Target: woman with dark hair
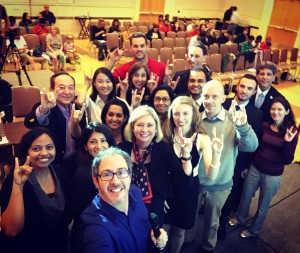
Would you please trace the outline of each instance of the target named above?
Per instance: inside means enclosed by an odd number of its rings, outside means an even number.
[[[101,67],[96,70],[92,78],[86,75],[84,77],[85,84],[85,88],[82,93],[79,94],[77,103],[82,106],[85,102],[87,109],[88,122],[101,122],[101,112],[106,102],[114,98],[115,94],[115,83],[114,78],[110,70],[104,67]],[[92,85],[92,93],[88,97],[87,92]]]
[[[89,205],[95,196],[98,192],[94,185],[92,180],[91,167],[92,162],[94,157],[100,152],[115,144],[112,133],[109,128],[105,125],[97,122],[93,122],[88,124],[86,128],[82,132],[81,137],[79,141],[78,154],[79,164],[73,177],[70,183],[69,194],[69,198],[68,209],[69,212],[68,217],[69,222],[73,219],[73,227],[72,229],[73,233],[72,238],[76,238],[75,234],[76,232],[76,228],[80,213]]]
[[[263,133],[260,144],[246,177],[238,210],[235,217],[229,221],[230,226],[235,226],[239,224],[245,224],[248,218],[249,210],[252,198],[258,188],[260,189],[259,196],[259,201],[256,213],[250,225],[239,234],[243,238],[247,238],[255,236],[260,232],[266,218],[270,204],[277,191],[280,186],[284,167],[292,162],[294,158],[294,155],[298,140],[298,130],[295,124],[294,114],[288,101],[282,97],[276,97],[272,102],[270,108],[270,114],[271,118],[270,122],[263,123]]]
[[[109,127],[112,132],[116,144],[120,143],[124,140],[124,136],[123,132],[124,128],[127,123],[129,116],[130,112],[128,106],[123,100],[116,98],[107,102],[104,107],[101,114],[101,119],[103,123]]]
[[[120,30],[120,22],[116,17],[114,20],[113,18],[112,25],[109,29],[108,33],[114,33],[114,32],[118,33],[122,32]]]
[[[119,80],[119,88],[116,94],[121,98],[127,101],[130,106],[134,108],[141,104],[142,105],[147,104],[149,97],[151,93],[156,87],[158,83],[159,79],[153,72],[150,76],[150,70],[146,64],[139,62],[135,62],[137,63],[133,64],[128,74],[124,80]]]
[[[21,27],[25,27],[28,34],[28,28],[34,25],[33,24],[33,23],[30,16],[27,12],[24,12],[22,16],[22,20],[19,22],[19,26]]]
[[[1,226],[3,233],[6,236],[1,244],[1,250],[4,252],[49,252],[66,252],[67,238],[67,223],[65,219],[65,197],[58,177],[55,172],[55,167],[51,165],[55,158],[56,152],[53,135],[47,129],[38,127],[26,133],[22,138],[20,144],[20,149],[21,159],[15,158],[15,166],[14,173],[8,176],[3,184],[0,197],[2,210],[1,217]]]
[[[164,129],[166,122],[168,109],[175,97],[173,89],[169,86],[164,85],[157,87],[156,87],[151,94],[149,100],[149,105],[154,108],[160,119],[160,124],[161,122],[162,129]]]

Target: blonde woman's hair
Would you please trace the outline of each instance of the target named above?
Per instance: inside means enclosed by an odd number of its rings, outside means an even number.
[[[176,126],[174,122],[173,115],[173,111],[174,107],[183,104],[191,106],[193,114],[192,119],[190,131],[190,136],[188,137],[192,136],[195,132],[198,133],[205,133],[204,129],[200,126],[200,114],[195,104],[195,102],[191,97],[185,96],[180,96],[176,98],[175,98],[170,106],[168,110],[168,116],[166,126],[164,129],[164,141],[168,143],[172,143],[173,141]]]
[[[132,142],[133,142],[134,138],[134,136],[132,130],[135,123],[139,118],[146,116],[152,116],[156,124],[156,134],[154,138],[155,142],[160,142],[163,138],[163,133],[161,127],[159,118],[157,114],[153,108],[148,106],[149,105],[141,105],[134,109],[131,113],[127,124],[125,127],[124,132],[124,136],[127,141]]]

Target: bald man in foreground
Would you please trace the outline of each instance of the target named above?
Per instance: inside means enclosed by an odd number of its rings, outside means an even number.
[[[202,248],[200,252],[213,252],[217,241],[217,232],[219,225],[219,217],[221,214],[221,210],[231,190],[232,184],[232,178],[237,154],[239,150],[245,152],[254,152],[258,146],[258,140],[255,133],[252,128],[248,123],[245,108],[236,108],[230,113],[224,109],[222,105],[226,98],[222,83],[216,80],[211,80],[204,85],[202,92],[202,97],[203,105],[205,110],[201,114],[201,125],[212,139],[214,135],[213,130],[215,126],[217,135],[224,134],[224,149],[221,156],[221,163],[218,175],[216,179],[210,180],[206,175],[204,170],[199,170],[198,174],[201,186],[199,199],[204,198],[204,228],[201,243]],[[199,168],[204,168],[204,166],[199,166]]]

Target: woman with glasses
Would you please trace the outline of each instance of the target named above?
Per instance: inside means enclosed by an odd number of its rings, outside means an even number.
[[[124,133],[126,141],[120,144],[119,147],[130,155],[133,162],[134,163],[132,173],[132,183],[136,185],[141,189],[144,202],[145,203],[149,213],[155,213],[158,215],[160,225],[162,225],[164,220],[164,202],[171,193],[171,189],[170,178],[177,173],[183,174],[182,166],[180,162],[172,151],[170,146],[162,141],[163,135],[160,125],[160,121],[154,109],[146,105],[142,105],[132,111],[125,129]]]
[[[13,173],[6,177],[1,190],[1,227],[4,238],[1,241],[1,252],[9,252],[13,253],[20,252],[29,252],[38,253],[43,252],[48,253],[53,252],[62,253],[66,252],[67,240],[67,224],[65,220],[65,195],[61,186],[59,176],[56,172],[59,166],[52,165],[56,155],[56,149],[53,135],[46,128],[36,127],[28,132],[23,136],[19,145],[20,151],[20,161],[16,156],[15,161],[15,168]]]
[[[154,108],[160,119],[160,122],[163,130],[165,126],[167,118],[167,114],[169,107],[174,99],[175,97],[173,89],[169,86],[167,86],[163,85],[156,88],[154,90],[150,96],[149,101],[149,105]]]
[[[129,105],[133,108],[137,107],[139,104],[143,105],[148,103],[149,97],[152,92],[157,86],[159,79],[156,75],[150,72],[148,67],[145,63],[138,62],[133,64],[129,72],[124,80],[119,79],[117,95],[121,98],[127,101]]]
[[[68,207],[69,213],[68,217],[70,222],[73,218],[72,239],[76,238],[76,232],[79,216],[84,209],[89,205],[98,192],[94,185],[92,180],[91,169],[92,162],[94,157],[100,152],[115,144],[114,139],[112,133],[108,127],[101,123],[93,122],[88,124],[86,128],[82,132],[78,147],[78,166],[74,175],[70,183],[69,192],[69,203]],[[72,247],[72,252],[76,252],[76,247]],[[73,239],[72,241],[72,245],[76,245]]]
[[[129,110],[128,106],[123,100],[116,98],[107,102],[104,107],[101,114],[101,119],[103,123],[109,127],[112,132],[116,145],[124,141],[124,136],[123,131],[128,120],[130,111]]]
[[[164,132],[165,141],[171,145],[177,160],[181,160],[184,166],[191,166],[191,173],[189,174],[189,180],[183,180],[183,178],[174,177],[173,184],[173,197],[169,198],[167,202],[170,208],[167,213],[166,222],[172,226],[167,228],[170,232],[170,245],[172,253],[179,252],[184,240],[185,230],[190,229],[194,226],[195,222],[198,203],[199,189],[200,185],[198,175],[198,170],[205,170],[208,178],[214,180],[218,174],[220,163],[220,159],[223,148],[223,135],[220,139],[216,137],[216,133],[215,129],[212,141],[200,126],[200,115],[193,99],[185,96],[180,96],[173,101],[168,111],[168,118],[166,131]]]
[[[81,107],[85,103],[87,111],[88,122],[101,122],[101,113],[104,106],[106,102],[114,98],[115,94],[115,83],[114,78],[110,70],[104,67],[96,69],[92,78],[86,75],[84,76],[85,88],[82,93],[79,94],[77,102]],[[89,95],[86,94],[92,85],[92,93]]]

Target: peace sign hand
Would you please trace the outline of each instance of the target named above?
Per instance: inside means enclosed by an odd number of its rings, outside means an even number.
[[[287,142],[291,142],[296,135],[298,131],[297,130],[293,132],[293,127],[294,129],[293,125],[289,130],[287,127],[286,132],[284,138],[285,141]]]
[[[56,106],[56,94],[52,91],[46,92],[44,88],[41,92],[40,90],[41,100],[40,112],[43,114],[46,114],[48,111]]]
[[[16,156],[15,158],[15,162],[14,177],[14,183],[20,186],[22,186],[25,184],[29,177],[29,175],[32,171],[33,168],[30,165],[30,158],[31,157],[27,156],[25,164],[21,166],[19,166],[19,160]]]
[[[138,104],[139,106],[144,96],[145,88],[144,86],[141,92],[141,94],[138,94],[138,92],[136,88],[133,92],[132,90],[132,100],[131,104],[132,108],[134,108],[138,106]]]
[[[155,74],[152,71],[150,77],[150,78],[147,83],[147,87],[148,87],[150,91],[150,95],[156,87],[157,87],[159,79],[159,76]]]
[[[181,151],[182,157],[184,153],[184,155],[185,159],[188,153],[189,155],[191,151],[193,146],[193,143],[197,135],[197,133],[194,133],[191,138],[187,138],[183,136],[183,132],[182,127],[179,127],[179,132],[178,130],[179,138],[179,142],[181,146]]]
[[[235,104],[233,100],[232,101],[232,117],[234,126],[238,127],[241,126],[245,125],[247,122],[247,116],[246,112],[245,107],[240,107],[240,110],[236,110]]]
[[[223,146],[224,140],[224,136],[225,135],[221,134],[221,138],[217,138],[216,129],[216,127],[213,127],[213,131],[212,144],[212,149],[214,153],[221,153],[223,149],[224,145]]]

